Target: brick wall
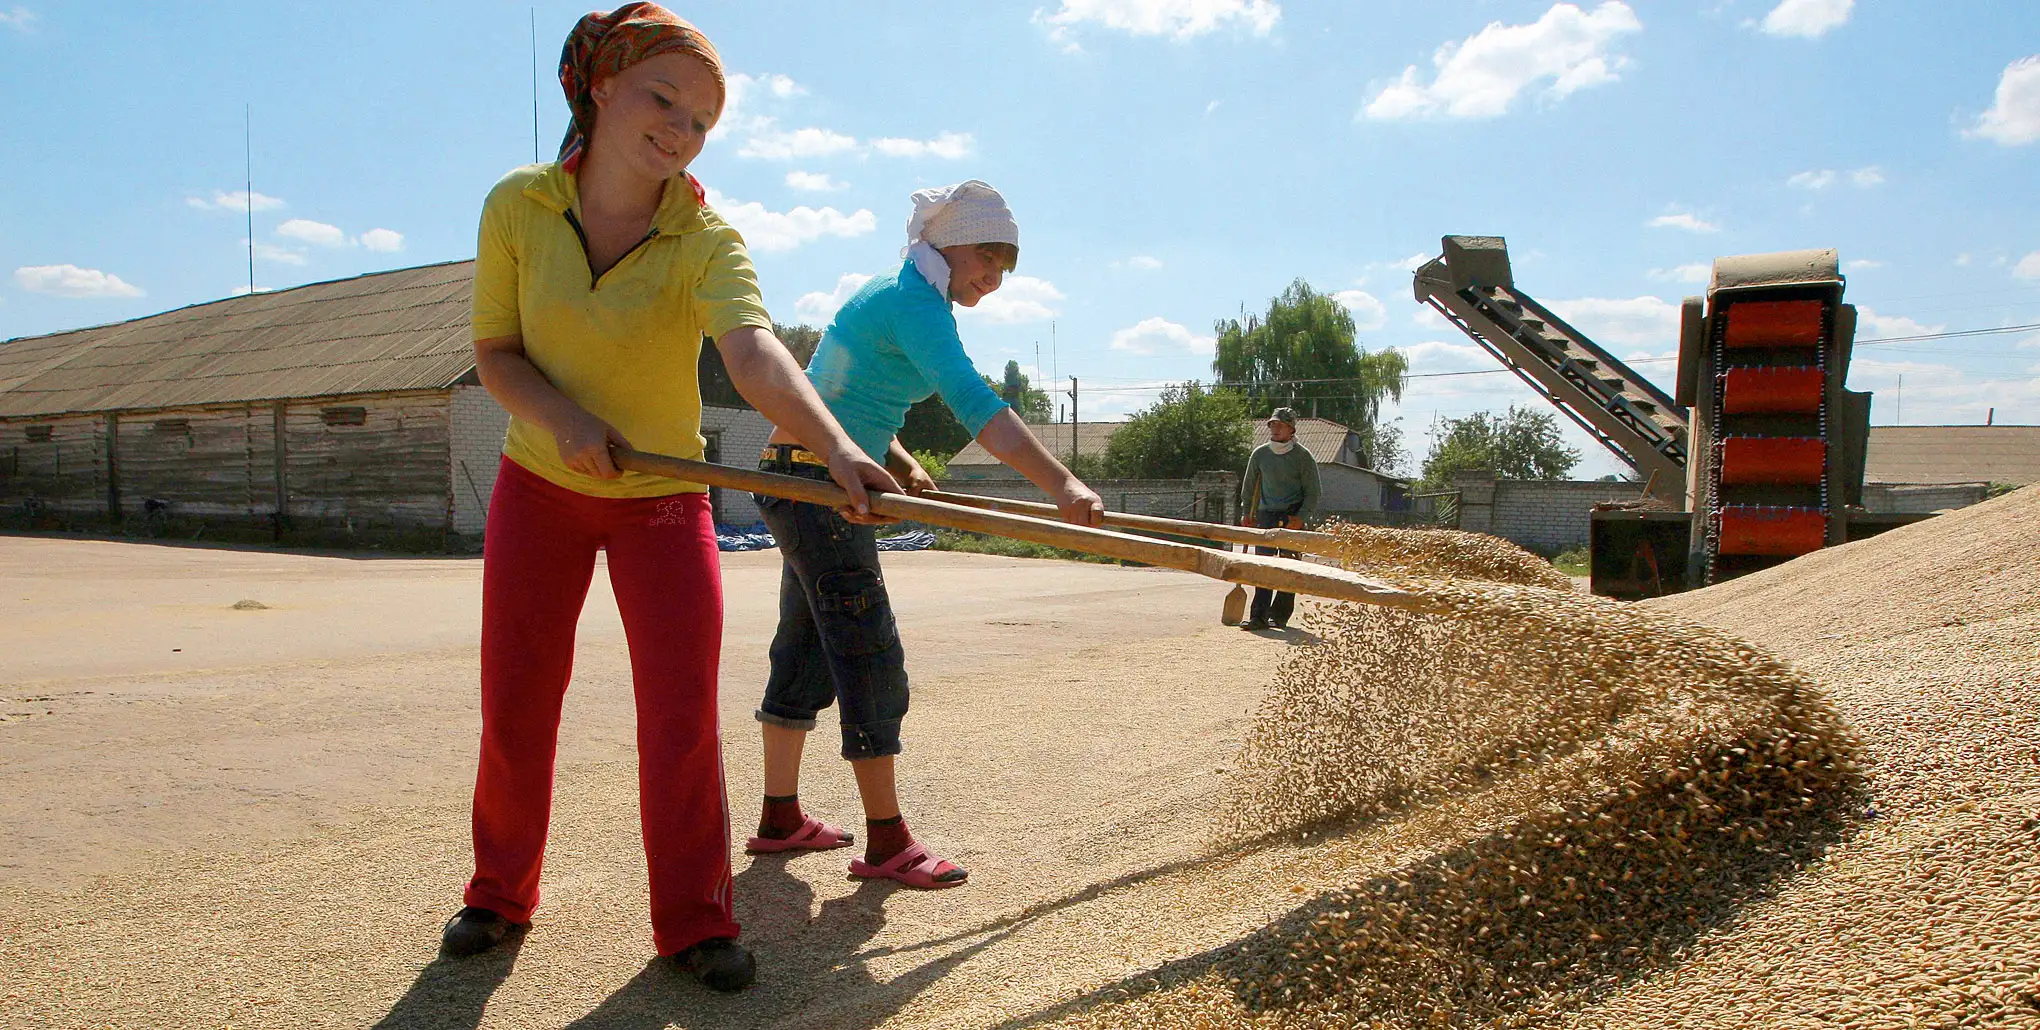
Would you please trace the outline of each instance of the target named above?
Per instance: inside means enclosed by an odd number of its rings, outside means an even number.
[[[488,500],[492,495],[510,415],[480,386],[455,386],[451,391],[450,486],[452,501],[452,530],[465,536],[480,537],[485,524]]]

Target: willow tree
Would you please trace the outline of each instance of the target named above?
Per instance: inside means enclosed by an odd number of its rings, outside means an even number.
[[[1221,386],[1244,394],[1255,417],[1263,417],[1275,406],[1291,406],[1298,414],[1339,422],[1360,435],[1362,463],[1377,468],[1400,455],[1399,433],[1380,422],[1381,407],[1385,401],[1400,400],[1408,367],[1406,356],[1390,347],[1373,353],[1357,345],[1355,324],[1345,306],[1298,278],[1280,295],[1271,299],[1265,315],[1247,314],[1215,323],[1216,351],[1212,368]]]

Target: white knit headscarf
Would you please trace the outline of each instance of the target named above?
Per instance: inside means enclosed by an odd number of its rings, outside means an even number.
[[[1007,203],[995,188],[975,178],[958,184],[918,191],[911,195],[913,209],[907,223],[908,245],[905,252],[923,276],[946,300],[950,276],[949,265],[936,248],[983,243],[1006,243],[1019,246],[1018,226]]]

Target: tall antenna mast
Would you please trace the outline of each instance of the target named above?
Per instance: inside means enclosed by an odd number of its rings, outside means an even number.
[[[538,163],[540,159],[538,65],[535,28],[535,7],[531,7],[530,13],[531,59],[532,83],[532,134],[534,163]]]
[[[244,171],[245,175],[244,194],[246,205],[248,244],[249,293],[252,297],[256,290],[255,275],[253,229],[252,150],[252,104],[244,104]]]

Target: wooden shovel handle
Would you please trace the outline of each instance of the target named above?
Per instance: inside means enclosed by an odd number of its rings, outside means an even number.
[[[1223,543],[1270,547],[1313,554],[1334,555],[1340,553],[1337,538],[1327,533],[1282,528],[1260,529],[1107,511],[1104,516],[1105,526],[1184,536]],[[1048,518],[1060,518],[1060,510],[1052,504],[944,491],[928,491],[919,497],[990,510]]]
[[[1292,559],[1228,553],[1204,547],[1067,524],[894,493],[872,493],[870,509],[881,515],[962,530],[998,535],[1115,558],[1188,571],[1227,582],[1409,610],[1449,614],[1449,609],[1432,599],[1388,583],[1342,570]],[[833,507],[846,506],[849,496],[832,483],[652,454],[621,447],[611,449],[618,468]]]

